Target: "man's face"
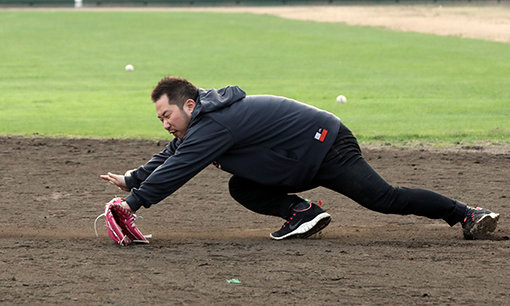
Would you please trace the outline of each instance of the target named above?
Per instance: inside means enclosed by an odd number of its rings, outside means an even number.
[[[192,99],[188,99],[184,104],[181,110],[177,105],[173,104],[169,104],[168,96],[165,93],[160,99],[155,102],[156,112],[158,117],[162,123],[164,128],[170,133],[176,137],[182,140],[186,134],[189,124],[192,112],[196,104]]]

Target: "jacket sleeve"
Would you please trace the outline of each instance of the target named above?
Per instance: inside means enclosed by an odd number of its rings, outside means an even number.
[[[141,183],[139,188],[132,189],[130,195],[125,199],[132,210],[136,211],[142,206],[147,208],[159,202],[173,193],[232,146],[233,140],[231,132],[220,124],[212,120],[203,118],[198,125],[190,128],[182,142],[177,149],[174,154],[169,157],[159,166]]]
[[[138,188],[143,181],[158,167],[165,162],[168,158],[174,154],[180,142],[176,137],[165,147],[165,149],[159,153],[154,155],[151,160],[144,165],[132,171],[131,171],[129,175],[125,176],[125,181],[127,186],[130,190],[134,188]]]

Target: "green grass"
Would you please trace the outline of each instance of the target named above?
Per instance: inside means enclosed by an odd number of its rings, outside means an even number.
[[[50,12],[2,11],[0,18],[0,135],[31,135],[84,137],[157,138],[167,137],[155,115],[149,96],[154,85],[165,75],[181,75],[203,88],[218,87],[233,84],[241,86],[249,94],[271,94],[288,96],[335,113],[351,128],[362,142],[421,143],[510,143],[510,44],[412,33],[400,33],[382,29],[288,20],[267,16],[243,14],[164,12]],[[335,104],[335,98],[339,93],[348,97],[348,104]],[[135,72],[124,72],[125,64],[134,64]]]

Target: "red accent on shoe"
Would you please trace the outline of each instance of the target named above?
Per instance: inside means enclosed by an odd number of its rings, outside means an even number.
[[[322,202],[323,201],[319,200],[317,205],[320,207],[321,207],[322,203]]]
[[[285,222],[282,227],[283,229],[286,225],[287,224],[291,222],[289,221],[293,219],[293,218],[296,214],[297,213],[293,213],[293,214],[290,218],[290,219]]]
[[[295,212],[303,212],[308,210],[312,207],[312,203],[311,202],[307,203],[309,204],[309,207],[305,209],[300,210],[296,210],[294,209]],[[294,217],[296,213],[294,213],[293,215]]]

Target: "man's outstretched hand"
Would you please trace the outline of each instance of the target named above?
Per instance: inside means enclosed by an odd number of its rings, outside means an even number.
[[[124,191],[129,192],[130,190],[126,185],[125,180],[125,176],[123,175],[114,174],[109,172],[108,173],[107,175],[102,175],[100,176],[102,179],[107,181],[112,184],[116,186],[120,189]]]

